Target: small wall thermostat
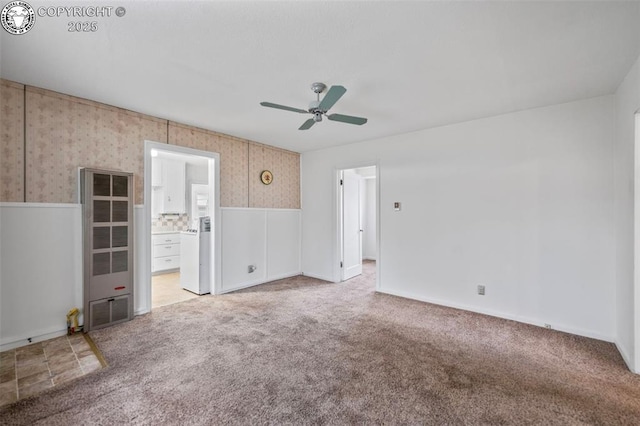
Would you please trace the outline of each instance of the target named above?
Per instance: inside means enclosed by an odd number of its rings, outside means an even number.
[[[394,210],[396,211],[400,211],[401,209],[401,203],[399,202],[394,202]]]

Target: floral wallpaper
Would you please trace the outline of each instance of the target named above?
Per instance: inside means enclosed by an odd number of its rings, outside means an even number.
[[[220,176],[220,202],[222,207],[248,207],[248,142],[234,137],[176,123],[170,121],[169,130],[169,143],[180,146],[219,153],[221,165]]]
[[[249,207],[260,208],[300,208],[299,178],[300,174],[299,166],[300,162],[299,154],[251,142],[249,146]],[[263,170],[268,170],[273,173],[273,182],[267,186],[261,182],[260,175]]]
[[[0,201],[9,202],[24,202],[24,196],[24,86],[19,84],[0,79],[0,115],[1,119],[0,134]]]
[[[166,140],[166,121],[116,108],[35,88],[27,87],[26,96],[26,202],[77,203],[77,168],[81,166],[134,172],[135,204],[143,204],[143,166],[144,140]]]
[[[77,167],[87,167],[134,172],[135,204],[143,204],[144,140],[150,140],[219,153],[221,161],[221,207],[247,207],[300,208],[299,154],[242,139],[149,116],[91,101],[0,79],[2,119],[0,125],[2,144],[0,152],[0,201],[59,203],[77,203]],[[268,186],[261,184],[259,176],[263,169],[270,169],[274,175],[274,182]]]

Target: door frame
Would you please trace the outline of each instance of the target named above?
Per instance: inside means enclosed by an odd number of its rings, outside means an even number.
[[[209,193],[210,199],[214,201],[210,206],[210,214],[213,214],[212,229],[213,238],[212,242],[213,246],[211,262],[214,268],[214,273],[212,277],[211,294],[221,294],[221,221],[220,198],[220,154],[216,153],[159,142],[144,140],[144,203],[143,207],[144,223],[144,250],[140,264],[145,272],[140,278],[144,277],[140,287],[146,297],[147,311],[151,311],[152,299],[151,284],[152,280],[151,255],[152,242],[151,227],[151,181],[152,149],[179,154],[191,155],[209,158],[210,167],[208,171]]]
[[[340,185],[340,180],[342,172],[346,170],[368,167],[376,167],[376,207],[375,205],[376,218],[376,291],[380,290],[382,262],[381,249],[380,251],[382,236],[382,222],[380,212],[380,206],[381,168],[378,160],[366,162],[350,163],[334,166],[332,179],[333,197],[333,212],[332,229],[334,237],[333,252],[334,266],[333,271],[334,283],[342,282],[342,270],[340,266],[342,259],[342,231],[341,227],[342,207],[342,199]]]
[[[640,375],[640,109],[634,113],[634,174],[633,215],[634,235],[633,260],[634,264],[633,277],[633,288],[634,292],[633,309],[633,359],[628,361],[625,358],[628,367],[630,363],[633,364],[632,372]]]

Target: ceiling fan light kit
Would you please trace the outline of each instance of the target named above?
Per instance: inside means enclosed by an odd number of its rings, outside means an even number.
[[[304,122],[299,128],[299,130],[306,130],[310,128],[317,122],[321,122],[324,114],[330,121],[337,121],[349,124],[361,125],[367,122],[367,118],[351,116],[340,114],[327,114],[328,110],[346,93],[346,89],[342,86],[331,86],[321,102],[319,94],[324,92],[327,86],[323,83],[319,82],[315,82],[311,86],[312,91],[317,94],[317,100],[311,102],[307,110],[276,104],[269,102],[260,102],[262,106],[305,114],[310,113],[313,117]]]

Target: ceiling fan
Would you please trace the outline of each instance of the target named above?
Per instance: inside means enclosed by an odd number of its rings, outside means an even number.
[[[299,130],[306,130],[310,128],[317,122],[322,121],[322,116],[326,115],[329,120],[342,122],[350,124],[361,125],[367,123],[367,118],[358,117],[340,114],[327,114],[327,112],[344,94],[347,90],[342,86],[332,86],[320,102],[319,95],[326,89],[326,85],[322,83],[317,82],[310,85],[313,92],[317,94],[317,100],[310,103],[308,110],[305,110],[267,102],[261,102],[260,105],[267,107],[308,114],[313,114],[313,117],[304,122],[299,128]]]

